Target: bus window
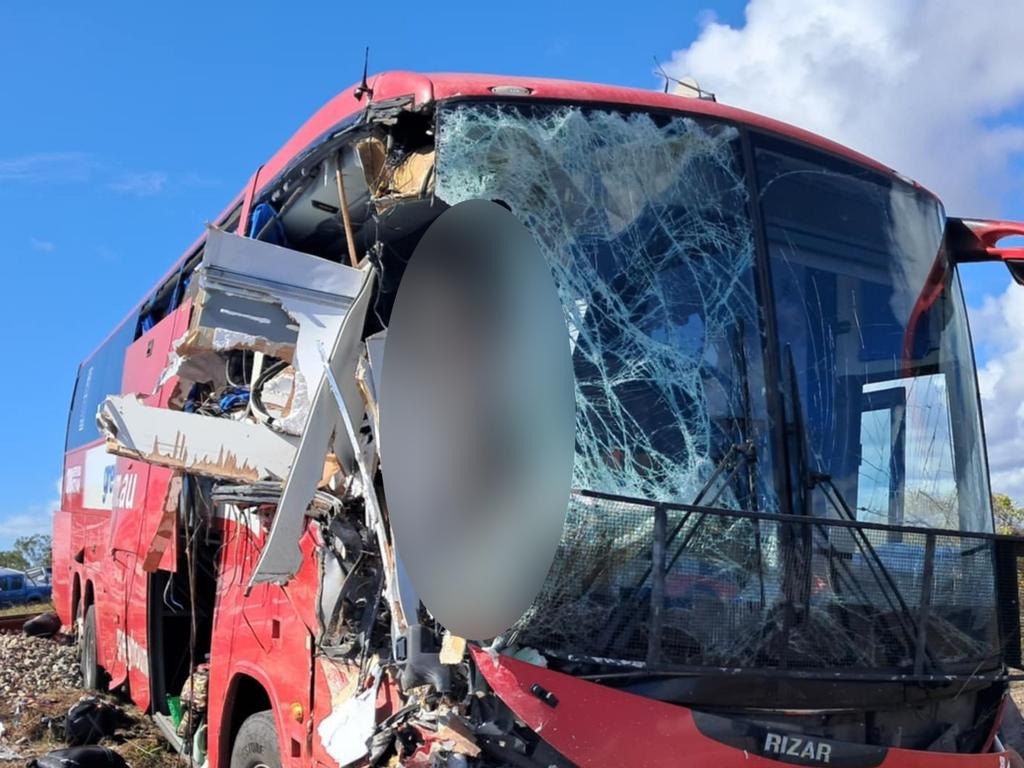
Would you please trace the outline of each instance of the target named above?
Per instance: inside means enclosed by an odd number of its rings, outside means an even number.
[[[69,419],[66,452],[99,439],[100,435],[96,421],[97,409],[104,398],[111,394],[120,394],[125,353],[134,336],[135,324],[133,319],[122,324],[94,355],[80,367]]]

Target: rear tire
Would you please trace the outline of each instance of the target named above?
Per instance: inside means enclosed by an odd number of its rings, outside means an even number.
[[[100,673],[97,655],[97,641],[95,611],[94,606],[90,605],[86,610],[82,624],[82,629],[79,639],[79,662],[83,688],[87,690],[98,690],[100,682]]]
[[[278,739],[272,711],[266,710],[249,716],[242,724],[233,744],[230,763],[230,768],[282,768]]]

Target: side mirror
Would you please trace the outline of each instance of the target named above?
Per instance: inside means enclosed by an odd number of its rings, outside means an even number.
[[[1015,222],[988,220],[947,218],[946,237],[947,247],[954,262],[958,264],[965,263],[1001,261],[1005,263],[1015,281],[1024,286],[1024,247],[999,247],[998,242],[1006,237],[1017,236],[1024,236],[1024,222]]]

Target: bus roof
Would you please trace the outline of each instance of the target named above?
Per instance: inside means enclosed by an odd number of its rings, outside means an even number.
[[[257,172],[252,182],[257,195],[299,156],[333,128],[365,108],[370,98],[375,102],[412,95],[415,106],[462,97],[495,97],[494,88],[511,87],[528,90],[528,95],[518,97],[527,100],[561,100],[573,102],[663,109],[738,123],[804,143],[890,176],[906,179],[890,168],[862,154],[821,136],[780,121],[713,101],[686,97],[649,90],[584,82],[533,77],[479,74],[447,73],[424,74],[405,71],[388,71],[368,78],[369,94],[358,97],[359,85],[353,85],[335,96],[308,119]],[[174,276],[205,239],[204,233],[189,246],[155,285],[85,360],[89,360],[123,323],[131,320],[148,298]],[[240,203],[245,194],[244,188],[214,221],[221,221]]]
[[[658,91],[565,80],[516,76],[448,73],[424,74],[400,71],[380,73],[368,80],[374,102],[412,95],[417,105],[461,97],[495,97],[494,87],[509,86],[528,89],[530,94],[523,99],[544,99],[665,109],[744,124],[805,143],[890,175],[897,175],[894,170],[868,157],[821,136],[774,119],[712,101],[662,93]],[[330,100],[301,127],[260,170],[260,188],[286,168],[293,158],[326,132],[366,106],[366,97],[356,98],[358,86],[353,85]]]

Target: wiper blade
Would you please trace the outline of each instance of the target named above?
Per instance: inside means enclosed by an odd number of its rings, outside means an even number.
[[[827,488],[823,495],[831,506],[842,516],[856,523],[856,515],[830,475],[811,468],[807,448],[807,433],[804,426],[805,420],[796,375],[795,364],[791,345],[787,345],[790,398],[793,414],[796,448],[796,461],[801,505],[809,519],[813,518],[807,493],[819,488]],[[922,652],[934,666],[934,659],[926,645],[919,642],[920,632],[917,622],[892,574],[864,531],[857,528],[850,528],[851,535],[868,568],[894,613],[901,618],[901,623],[911,646],[917,645],[918,653]],[[846,569],[846,575],[854,585],[858,582],[856,578]]]
[[[659,533],[664,531],[663,525],[659,526],[656,518],[655,527],[655,540],[652,544],[652,556],[651,561],[633,588],[626,604],[639,607],[638,599],[653,572],[657,553],[667,554],[669,548],[680,535],[695,512],[694,508],[705,507],[711,509],[743,465],[756,459],[756,448],[751,440],[741,443],[733,444],[716,464],[708,478],[680,519],[661,543]],[[612,622],[598,641],[600,647],[609,648],[622,633],[631,630],[642,615],[642,611],[634,610],[624,620]],[[661,579],[675,565],[707,518],[710,512],[697,512],[698,516],[671,558],[661,570]],[[638,499],[636,503],[653,507],[657,518],[660,505],[655,501]],[[652,603],[655,598],[652,588]]]
[[[921,630],[917,620],[903,596],[902,592],[884,561],[872,544],[866,533],[862,530],[854,528],[851,531],[854,539],[875,579],[883,589],[883,593],[894,612],[902,616],[906,624],[904,630],[912,643],[916,644]],[[827,489],[823,494],[833,508],[849,520],[856,521],[856,515],[830,475],[814,471],[808,479],[810,489],[821,487]],[[920,649],[934,666],[934,660],[925,643]],[[888,591],[882,584],[882,578],[888,586]],[[899,610],[893,603],[892,597],[897,601]]]

